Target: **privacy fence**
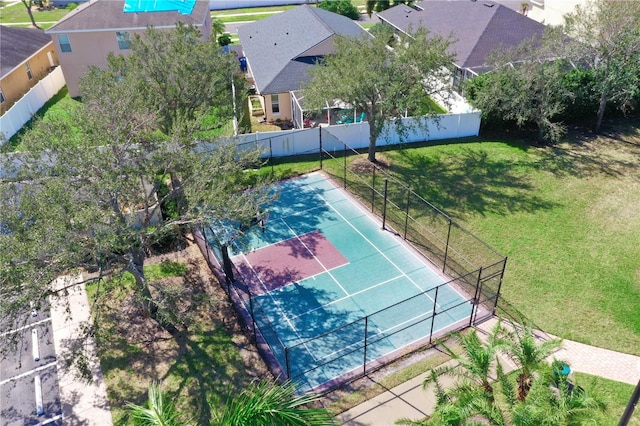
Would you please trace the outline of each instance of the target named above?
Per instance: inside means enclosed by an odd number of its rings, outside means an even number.
[[[291,346],[285,345],[279,338],[265,311],[237,271],[225,274],[223,266],[225,259],[212,229],[203,228],[198,239],[205,254],[225,285],[226,291],[254,337],[261,352],[277,376],[296,381],[318,370],[334,371],[346,363],[357,366],[338,379],[330,381],[316,390],[329,390],[345,381],[368,373],[415,350],[433,344],[435,339],[447,333],[460,330],[485,320],[496,313],[507,258],[499,253],[413,191],[408,185],[376,165],[366,161],[366,154],[361,153],[338,138],[331,128],[312,129],[318,134],[317,158],[320,168],[348,191],[380,219],[383,228],[398,235],[444,275],[450,278],[448,282],[319,336]],[[414,306],[418,298],[426,296],[435,301],[419,318],[382,335],[371,331],[377,316],[388,316]],[[313,346],[318,339],[331,343],[337,349],[333,357],[306,365],[304,372],[292,366],[291,360],[303,346]],[[400,350],[380,354],[386,339],[403,338],[408,335],[425,336]],[[439,303],[441,291],[446,287],[453,288],[462,296],[461,303]],[[353,343],[353,334],[360,335],[359,344],[340,344],[346,334]],[[276,157],[271,140],[263,146],[271,158]],[[444,318],[464,318],[452,323]]]

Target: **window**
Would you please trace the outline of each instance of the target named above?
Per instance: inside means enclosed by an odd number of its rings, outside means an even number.
[[[6,100],[4,95],[1,89],[0,90],[0,103],[5,103]]]
[[[64,53],[72,52],[72,50],[70,42],[68,36],[65,34],[60,34],[57,36],[61,52],[66,52]]]
[[[29,80],[33,79],[33,75],[31,70],[30,67],[29,62],[25,63],[25,67],[27,75]]]
[[[279,102],[279,95],[275,94],[271,95],[271,101],[272,113],[274,114],[278,114],[280,113]]]
[[[125,50],[130,49],[131,40],[129,32],[116,32],[116,36],[119,48],[122,50]]]

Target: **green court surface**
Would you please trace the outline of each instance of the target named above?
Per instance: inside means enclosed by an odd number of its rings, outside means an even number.
[[[320,172],[281,182],[276,187],[280,197],[269,208],[264,230],[254,229],[233,247],[232,261],[242,269],[241,277],[254,294],[251,303],[245,301],[245,309],[252,311],[254,320],[280,371],[307,390],[329,385],[363,369],[363,365],[399,353],[411,345],[428,343],[431,335],[462,321],[469,321],[473,307],[468,301],[472,298],[447,283],[447,278],[397,236],[381,227],[381,223]],[[326,267],[330,262],[338,267]]]

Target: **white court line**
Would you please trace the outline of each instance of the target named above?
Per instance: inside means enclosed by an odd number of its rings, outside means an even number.
[[[45,322],[51,321],[50,317],[47,318],[42,320],[38,321],[22,327],[2,333],[2,336],[5,336],[9,334],[15,333],[28,329]]]
[[[240,255],[243,257],[245,262],[253,272],[256,277],[260,282],[265,292],[264,294],[267,294],[279,311],[282,316],[286,321],[294,332],[300,342],[294,346],[298,346],[300,343],[304,345],[308,352],[315,358],[311,352],[308,348],[306,344],[306,340],[301,337],[298,333],[297,329],[289,319],[280,305],[273,297],[270,291],[268,291],[263,281],[259,276],[257,272],[250,263],[244,254]],[[286,344],[284,348],[288,348]],[[276,330],[273,331],[278,334]],[[277,338],[282,342],[281,341],[280,337]]]
[[[0,386],[10,382],[30,375],[56,365],[58,363],[55,361],[52,362],[47,364],[36,368],[27,372],[22,373],[16,376],[4,380],[0,382]]]
[[[338,215],[368,243],[382,256],[417,288],[421,294],[425,294],[438,308],[440,306],[435,301],[428,293],[429,290],[424,290],[412,279],[397,265],[392,261],[374,244],[348,220],[332,205],[319,193],[316,191],[317,195]],[[367,212],[364,212],[361,208],[346,197],[344,198],[350,201],[352,205],[359,209],[369,220],[371,220]],[[404,247],[402,247],[419,260],[416,255]]]
[[[335,278],[328,268],[317,258],[309,248],[300,238],[301,237],[296,235],[296,237],[300,242],[313,257],[322,267],[325,271],[336,283],[344,293],[348,296],[349,294],[342,286],[339,281]],[[285,221],[285,224],[289,229],[295,236],[295,232]],[[308,235],[306,234],[301,234],[304,235]]]

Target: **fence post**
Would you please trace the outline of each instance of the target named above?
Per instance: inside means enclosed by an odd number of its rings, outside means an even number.
[[[318,126],[319,132],[319,153],[320,159],[319,157],[320,163],[320,168],[322,171],[323,167],[323,152],[322,133],[322,127]]]
[[[476,285],[474,297],[472,301],[473,305],[469,325],[470,327],[475,321],[475,314],[477,314],[477,307],[479,304],[480,291],[480,287],[482,283],[481,279],[482,275],[483,268],[481,266],[478,271],[478,276],[476,281]]]
[[[363,375],[366,375],[366,371],[367,353],[367,346],[368,326],[368,316],[369,315],[365,316],[364,339],[364,345],[363,366]]]
[[[497,307],[499,299],[501,288],[503,282],[504,274],[506,267],[507,257],[504,257],[503,267],[502,268],[499,281],[498,288],[496,294],[493,310],[493,315],[495,315],[497,310]]]
[[[410,202],[411,196],[411,192],[412,192],[410,188],[407,188],[407,199],[405,215],[404,239],[405,240],[406,240],[408,224],[409,214]]]
[[[249,301],[251,317],[252,321],[254,340],[257,346],[257,334],[255,316],[253,302],[253,298],[249,292]]]
[[[289,352],[289,348],[287,347],[285,347],[285,356],[286,372],[286,376],[289,381],[291,379],[290,368]]]
[[[344,172],[343,170],[344,176],[344,189],[348,188],[347,187],[347,148],[346,144],[343,143],[344,147]]]
[[[435,295],[434,299],[434,303],[432,315],[432,320],[429,337],[429,342],[431,345],[432,341],[433,331],[435,319],[437,314],[436,309],[437,305],[438,293],[440,286],[437,286]]]
[[[384,193],[383,206],[382,217],[383,221],[382,225],[382,229],[385,230],[386,222],[386,217],[387,199],[388,181],[389,180],[385,178],[384,183]]]
[[[272,138],[269,138],[269,146],[270,156],[269,160],[271,165],[271,170],[272,176],[274,173],[273,157],[272,142]]]
[[[447,236],[445,248],[445,250],[443,262],[443,268],[442,272],[445,273],[446,266],[448,254],[449,243],[451,230],[452,225],[452,221],[453,220],[449,219],[448,231]]]
[[[372,185],[371,204],[371,212],[374,213],[375,199],[375,179],[376,175],[375,174],[376,169],[377,168],[373,167],[372,178]]]

